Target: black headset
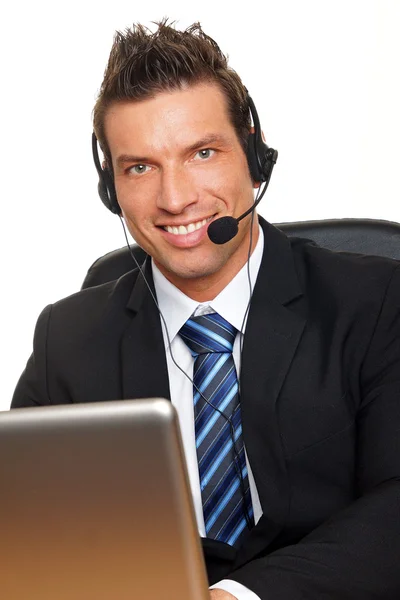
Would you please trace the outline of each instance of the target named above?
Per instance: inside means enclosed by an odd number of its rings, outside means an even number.
[[[253,101],[248,94],[247,99],[254,126],[254,132],[249,134],[247,150],[246,154],[249,168],[252,179],[256,182],[265,182],[268,184],[273,168],[278,156],[278,152],[267,145],[263,140],[259,117]],[[92,138],[92,152],[95,165],[99,178],[98,187],[98,191],[100,198],[105,206],[114,214],[121,215],[121,210],[117,198],[112,171],[108,168],[103,168],[100,162],[97,138],[93,131]]]

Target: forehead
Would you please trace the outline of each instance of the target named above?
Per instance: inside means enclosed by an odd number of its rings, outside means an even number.
[[[115,103],[108,110],[105,117],[105,132],[112,156],[115,151],[121,152],[130,151],[132,145],[149,148],[155,151],[161,151],[173,147],[178,148],[195,143],[197,138],[214,135],[223,135],[233,143],[236,139],[236,135],[228,113],[227,101],[224,94],[216,84],[210,83],[202,83],[179,90],[168,92],[162,92],[151,98],[139,101],[130,101]]]

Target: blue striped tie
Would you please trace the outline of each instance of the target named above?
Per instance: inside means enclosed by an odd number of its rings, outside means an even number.
[[[189,348],[194,359],[193,387],[196,442],[205,525],[207,537],[219,540],[238,547],[248,531],[245,512],[253,523],[253,512],[249,487],[242,434],[241,413],[239,400],[237,376],[232,354],[233,345],[237,330],[216,312],[205,316],[191,317],[180,330],[180,335]],[[227,417],[231,417],[233,433],[227,420],[215,409],[219,409]],[[198,388],[212,406],[206,402],[197,390]],[[236,461],[232,439],[234,435],[236,451]],[[243,491],[239,475],[239,468],[242,473]]]

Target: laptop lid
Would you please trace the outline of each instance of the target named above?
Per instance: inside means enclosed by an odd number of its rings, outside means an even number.
[[[0,413],[0,597],[9,600],[162,600],[209,600],[207,580],[191,497],[176,413],[171,403],[162,399],[150,399],[21,409]]]

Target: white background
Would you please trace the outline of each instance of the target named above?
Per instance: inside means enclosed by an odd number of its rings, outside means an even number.
[[[268,143],[279,150],[279,161],[259,212],[272,222],[343,217],[367,217],[400,221],[400,145],[400,0],[271,0],[239,2],[156,0],[141,3],[123,0],[54,2],[21,0],[3,8],[0,16],[1,222],[1,305],[0,408],[7,409],[16,383],[30,353],[34,326],[38,315],[45,305],[78,290],[90,264],[100,255],[125,243],[118,218],[108,213],[97,197],[95,172],[90,155],[91,114],[115,31],[138,21],[147,24],[168,15],[183,28],[198,20],[229,56],[231,66],[238,71],[256,103]]]

